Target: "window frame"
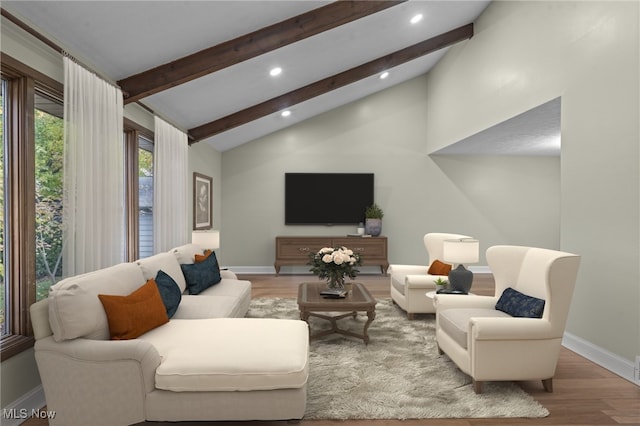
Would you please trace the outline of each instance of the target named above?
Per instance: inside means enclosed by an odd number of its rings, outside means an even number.
[[[8,111],[4,111],[8,125],[7,144],[5,152],[6,172],[6,186],[5,199],[6,207],[5,227],[10,231],[5,234],[5,241],[8,262],[5,266],[6,275],[10,277],[6,297],[11,308],[6,317],[9,322],[8,333],[0,339],[0,361],[3,361],[33,346],[34,341],[29,312],[30,305],[34,303],[36,298],[35,243],[35,128],[34,118],[35,98],[36,91],[39,90],[63,100],[64,89],[63,84],[14,59],[4,53],[0,53],[0,72],[3,78],[8,79]]]

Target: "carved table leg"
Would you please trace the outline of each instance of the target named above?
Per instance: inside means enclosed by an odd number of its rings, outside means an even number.
[[[363,335],[363,337],[365,344],[368,344],[369,340],[368,332],[368,328],[375,318],[375,310],[369,310],[371,311],[367,311],[367,315],[368,319],[364,326]]]

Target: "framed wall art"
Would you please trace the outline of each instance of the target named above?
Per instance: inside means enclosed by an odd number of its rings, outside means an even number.
[[[201,230],[210,229],[213,227],[212,208],[212,178],[196,172],[193,173],[193,219],[194,223],[193,228],[195,230]]]

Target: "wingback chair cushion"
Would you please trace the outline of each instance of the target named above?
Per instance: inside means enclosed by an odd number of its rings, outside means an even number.
[[[462,308],[458,309],[453,309],[443,312],[439,319],[439,327],[450,336],[458,344],[466,350],[468,346],[469,319],[473,318],[510,318],[508,314],[494,309],[472,308]]]

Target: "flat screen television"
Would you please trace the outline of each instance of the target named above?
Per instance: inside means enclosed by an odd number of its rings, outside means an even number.
[[[365,221],[365,212],[367,207],[374,203],[374,173],[285,173],[285,225],[304,225],[321,224],[325,225],[342,224],[349,224],[354,225]]]

